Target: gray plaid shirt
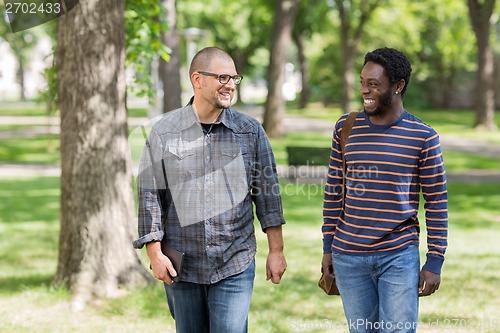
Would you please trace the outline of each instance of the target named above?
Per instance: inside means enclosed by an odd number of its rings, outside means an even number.
[[[256,250],[253,207],[254,201],[257,215],[262,229],[285,224],[274,156],[266,134],[258,121],[233,109],[225,109],[209,132],[204,133],[191,104],[165,115],[153,125],[144,148],[138,178],[138,227],[139,237],[134,243],[134,248],[142,248],[147,242],[158,241],[185,253],[183,269],[178,273],[181,281],[203,284],[211,284],[244,271],[253,261]]]

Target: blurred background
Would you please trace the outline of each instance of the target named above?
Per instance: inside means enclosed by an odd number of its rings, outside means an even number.
[[[500,218],[500,119],[500,2],[493,0],[209,0],[97,0],[56,2],[62,5],[59,17],[47,14],[49,1],[0,1],[0,332],[134,332],[145,327],[170,332],[174,331],[161,284],[151,278],[144,250],[132,250],[131,242],[136,236],[135,166],[144,144],[140,125],[149,125],[153,118],[187,104],[192,93],[187,70],[192,57],[201,48],[214,45],[224,49],[234,58],[238,72],[244,77],[234,100],[234,107],[260,120],[271,140],[278,165],[287,224],[284,229],[288,269],[280,286],[265,282],[266,239],[256,222],[259,246],[255,290],[249,320],[249,332],[347,332],[340,299],[323,295],[317,284],[322,253],[321,233],[325,156],[330,146],[332,128],[343,113],[361,109],[358,79],[366,52],[385,46],[402,50],[411,61],[413,71],[404,102],[405,108],[437,130],[440,135],[447,172],[450,214],[450,242],[439,292],[421,301],[419,332],[500,332],[499,256]],[[420,211],[422,261],[426,252],[424,209]],[[33,13],[21,4],[35,3]]]

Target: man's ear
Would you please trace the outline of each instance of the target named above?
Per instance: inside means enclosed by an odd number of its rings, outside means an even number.
[[[401,92],[404,88],[406,84],[405,80],[403,79],[400,80],[400,81],[396,83],[395,92],[398,94],[402,93]]]
[[[194,89],[201,89],[201,74],[200,74],[197,72],[193,72],[191,75],[190,79]]]

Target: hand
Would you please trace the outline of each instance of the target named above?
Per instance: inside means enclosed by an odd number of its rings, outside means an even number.
[[[147,244],[147,254],[150,259],[151,267],[153,274],[155,278],[164,282],[169,285],[173,283],[172,277],[178,276],[169,258],[161,252],[161,246],[160,242],[153,242]]]
[[[334,278],[335,277],[335,273],[333,265],[332,255],[331,253],[327,253],[323,255],[322,264],[323,273],[326,275],[329,275]]]
[[[287,265],[285,257],[283,251],[272,251],[274,252],[269,252],[266,263],[266,273],[267,277],[266,280],[271,280],[275,284],[279,284],[284,273],[286,269]]]
[[[440,275],[426,270],[421,270],[419,280],[419,297],[429,296],[439,289],[440,283]]]

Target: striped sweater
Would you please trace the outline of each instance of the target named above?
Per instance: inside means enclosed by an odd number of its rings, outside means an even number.
[[[390,125],[376,125],[371,123],[364,112],[360,112],[355,121],[345,148],[347,191],[344,210],[342,206],[343,171],[340,141],[340,134],[347,115],[343,115],[336,124],[333,134],[329,170],[325,188],[323,214],[324,222],[322,228],[324,253],[337,253],[357,255],[371,255],[404,249],[412,243],[418,245],[420,229],[417,215],[421,191],[423,195],[428,248],[427,259],[423,269],[440,274],[446,248],[448,223],[446,177],[438,134],[429,126],[405,110],[401,117]]]

